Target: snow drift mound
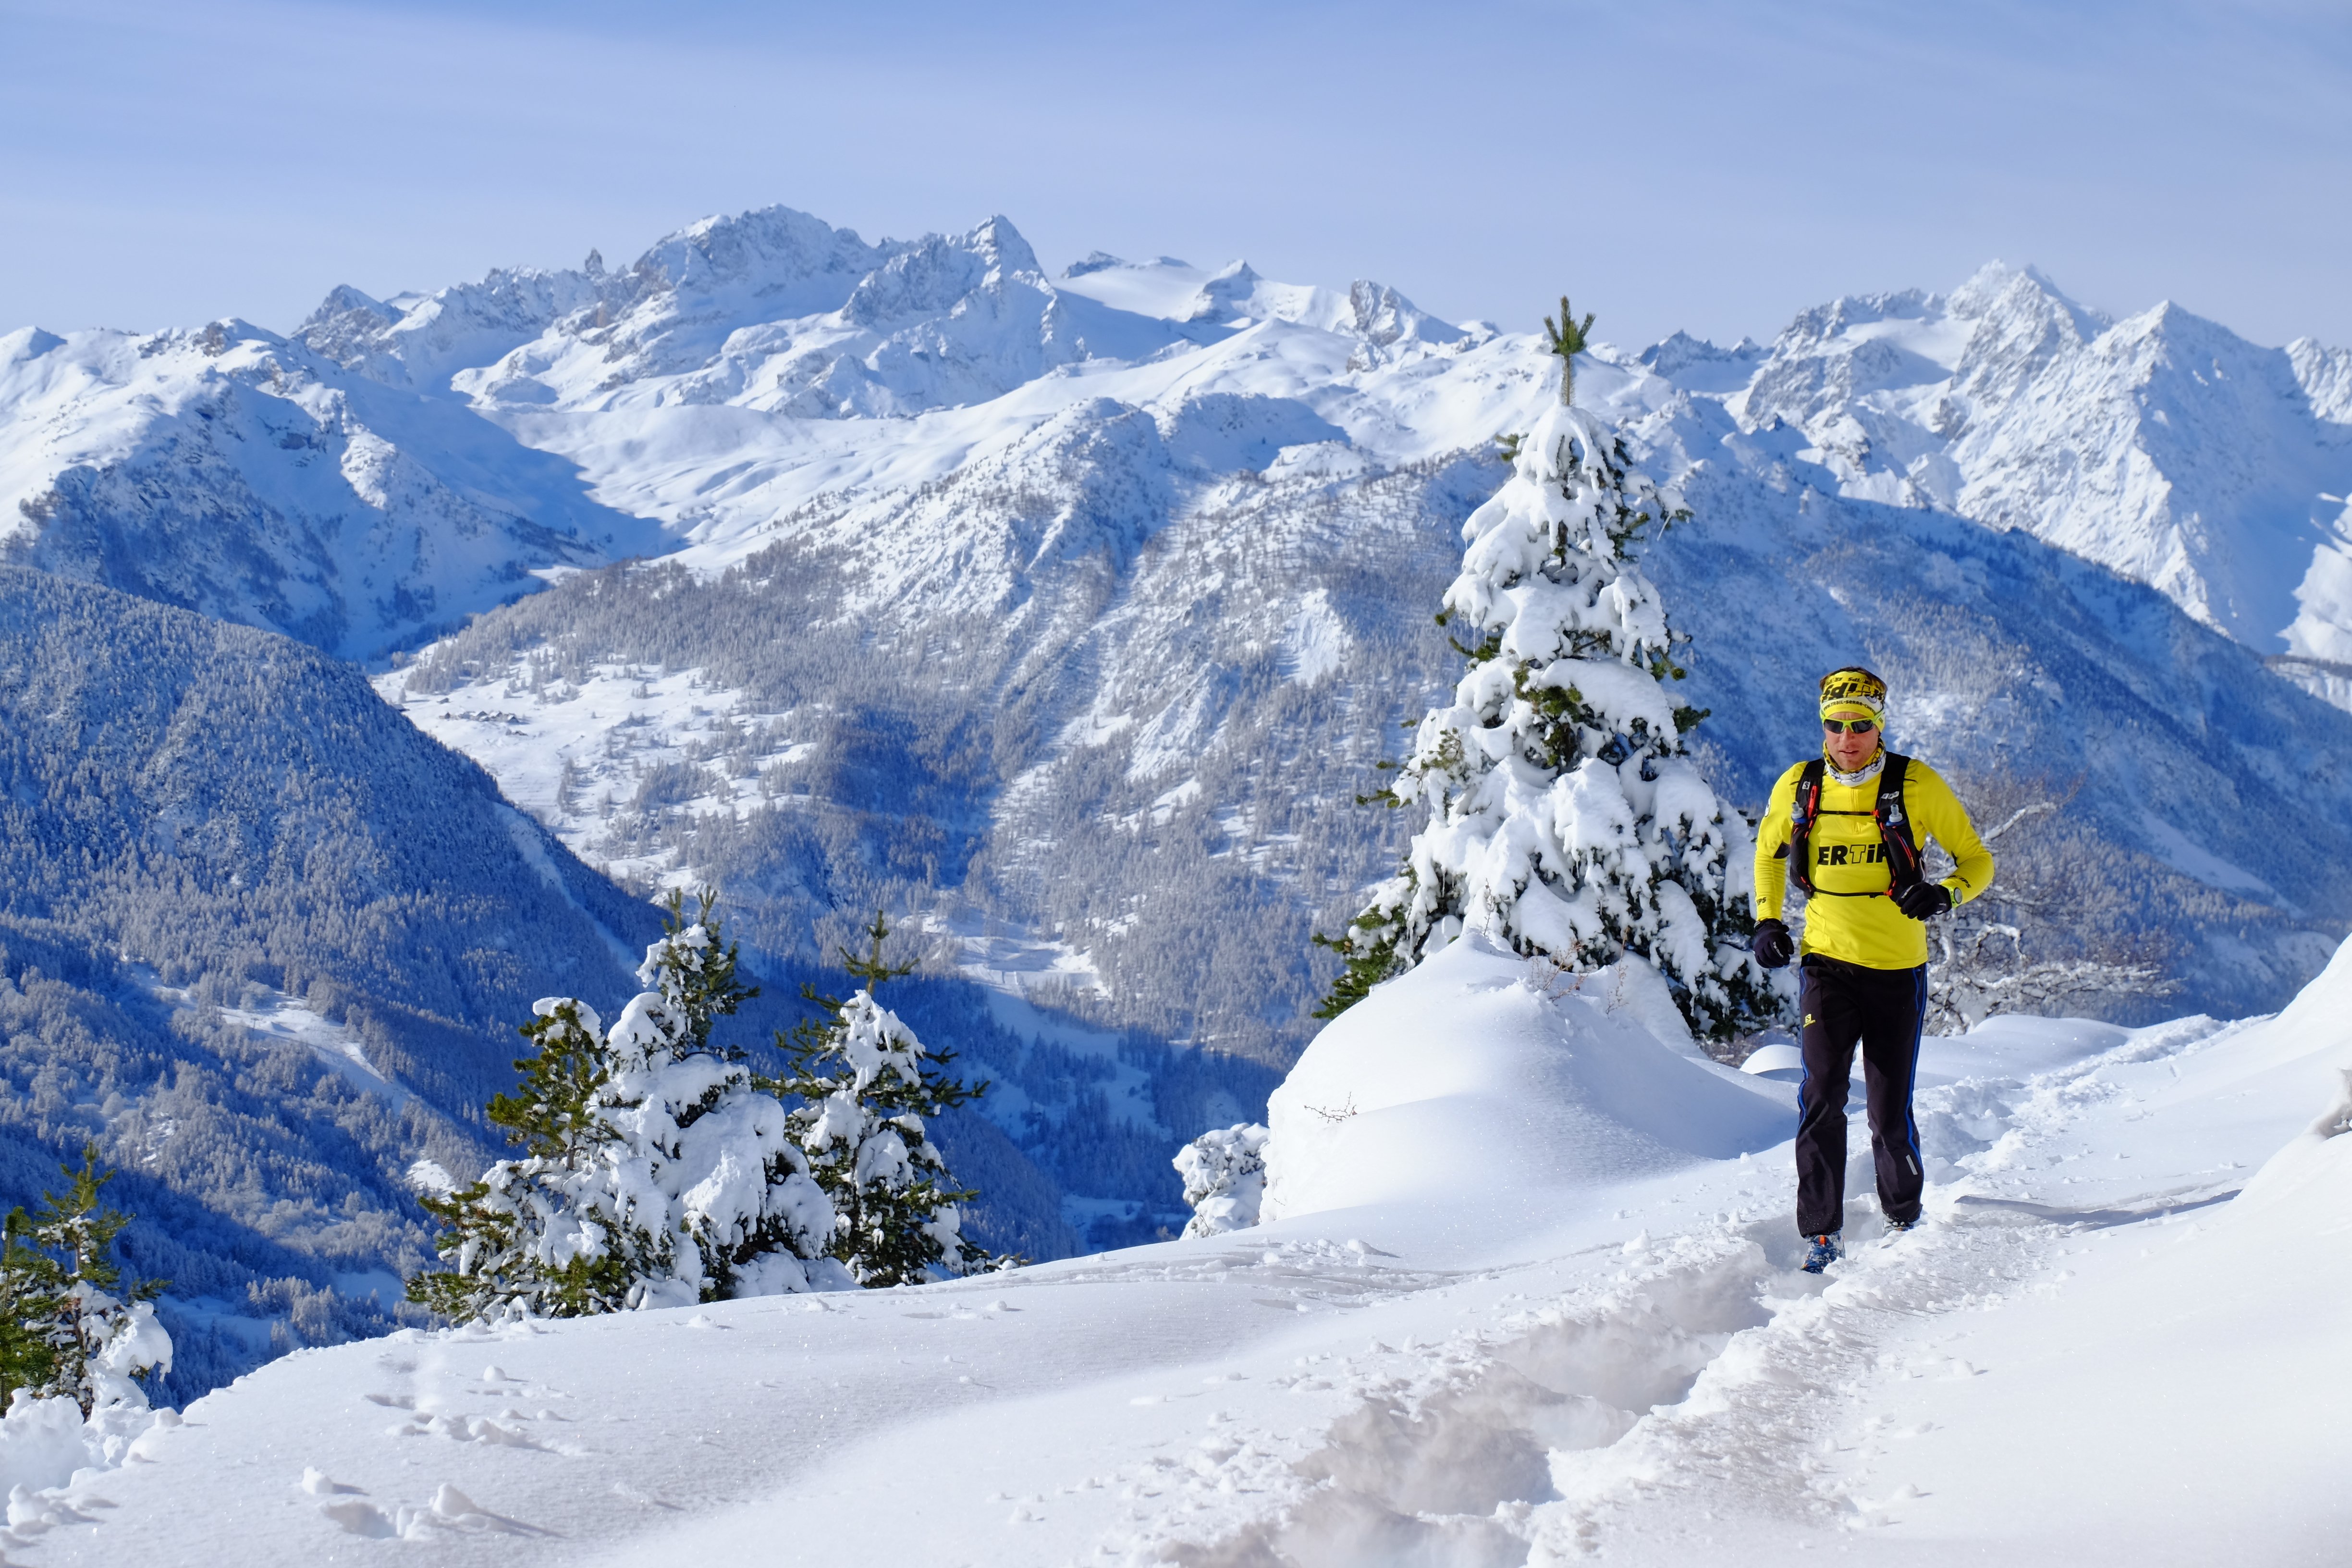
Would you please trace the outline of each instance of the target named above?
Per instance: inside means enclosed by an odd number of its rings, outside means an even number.
[[[1535,1198],[1646,1175],[1698,1160],[1731,1158],[1783,1142],[1793,1125],[1793,1089],[1745,1078],[1698,1055],[1656,973],[1638,962],[1583,976],[1552,973],[1472,933],[1375,992],[1318,1035],[1270,1101],[1265,1220],[1402,1200],[1483,1201],[1515,1194]]]
[[[2278,1065],[2324,1109],[2309,1127],[2266,1162],[2243,1189],[2242,1201],[2247,1208],[2303,1213],[2321,1231],[2343,1236],[2352,1226],[2352,939],[2340,945],[2329,964],[2262,1034],[2263,1051],[2251,1053],[2261,1066]]]

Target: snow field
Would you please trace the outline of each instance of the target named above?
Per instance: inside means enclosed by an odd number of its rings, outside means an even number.
[[[662,673],[625,665],[599,665],[586,680],[538,681],[520,660],[443,695],[409,694],[405,672],[395,670],[374,678],[377,691],[426,733],[478,762],[499,780],[501,791],[577,854],[614,877],[648,876],[667,885],[688,885],[693,874],[660,856],[630,856],[607,842],[614,811],[645,808],[645,781],[656,773],[687,772],[692,786],[669,789],[651,808],[690,817],[722,816],[738,820],[778,795],[763,775],[797,759],[791,713],[759,713],[744,693],[708,686],[699,669]]]
[[[381,1095],[396,1110],[410,1099],[410,1091],[392,1079],[370,1061],[354,1030],[330,1021],[283,991],[271,990],[253,999],[263,1005],[218,1009],[222,1020],[263,1037],[297,1042],[306,1047],[321,1064],[331,1068],[359,1089]]]
[[[1794,1089],[1718,1067],[1697,1052],[1658,975],[1639,961],[1579,978],[1521,959],[1471,933],[1382,988],[1381,1007],[1350,1009],[1319,1035],[1271,1099],[1266,1213],[1271,1219],[1402,1199],[1443,1203],[1475,1192],[1488,1203],[1511,1198],[1509,1226],[1552,1205],[1560,1191],[1596,1187],[1770,1146],[1794,1124]]]
[[[1587,997],[1494,950],[1460,942],[1327,1030],[1276,1104],[1295,1120],[1339,1089],[1357,1109],[1281,1174],[1291,1207],[1262,1227],[911,1290],[804,1297],[393,1338],[288,1356],[189,1408],[185,1423],[142,1438],[140,1460],[34,1494],[0,1547],[22,1563],[365,1560],[422,1542],[448,1563],[741,1562],[1268,1565],[1806,1562],[1848,1551],[1902,1564],[2326,1563],[2352,1520],[2340,1478],[2352,1449],[2341,1302],[2351,1298],[2352,949],[2280,1017],[2226,1027],[2194,1019],[2134,1032],[2070,1020],[2003,1019],[1927,1053],[1921,1129],[1937,1175],[1920,1230],[1880,1236],[1864,1138],[1854,1140],[1846,1259],[1824,1280],[1798,1274],[1783,1126],[1762,1125],[1748,1149],[1678,1152],[1664,1135],[1681,1110],[1705,1130],[1717,1095],[1778,1110],[1785,1087],[1736,1082],[1632,1026],[1614,987]]]

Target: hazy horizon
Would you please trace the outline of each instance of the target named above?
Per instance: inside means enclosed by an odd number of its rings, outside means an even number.
[[[1009,18],[926,3],[896,7],[698,5],[651,15],[612,5],[514,4],[491,17],[437,0],[232,0],[198,15],[151,4],[1,3],[0,214],[18,242],[0,253],[0,329],[184,326],[230,314],[284,331],[341,282],[380,295],[477,279],[493,266],[575,266],[593,246],[616,264],[698,217],[782,203],[874,237],[960,229],[1003,212],[1054,272],[1097,247],[1138,259],[1171,253],[1209,268],[1243,256],[1267,277],[1333,285],[1375,277],[1442,316],[1528,329],[1564,289],[1601,315],[1596,335],[1633,346],[1681,329],[1721,341],[1774,333],[1794,311],[1842,293],[1953,286],[1990,258],[2036,266],[2083,302],[2121,316],[2169,299],[2261,342],[2352,342],[2352,301],[2339,286],[2352,163],[2352,18],[2322,5],[1970,5],[1920,16],[1886,4],[1746,5],[1680,0],[1628,16],[1591,5],[1488,0],[1433,11],[1404,5],[1204,6],[1182,18],[1045,3]]]

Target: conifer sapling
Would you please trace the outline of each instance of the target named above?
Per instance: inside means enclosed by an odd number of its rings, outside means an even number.
[[[1185,1200],[1194,1211],[1182,1234],[1189,1237],[1214,1236],[1259,1224],[1265,1181],[1265,1150],[1271,1134],[1263,1124],[1243,1123],[1202,1133],[1179,1151],[1171,1163],[1183,1181]]]
[[[1468,929],[1583,973],[1628,960],[1655,968],[1696,1035],[1725,1038],[1773,1022],[1783,1005],[1748,951],[1750,840],[1746,821],[1699,774],[1685,737],[1706,714],[1670,695],[1666,684],[1685,675],[1662,600],[1639,563],[1638,550],[1686,514],[1678,497],[1639,472],[1610,423],[1569,403],[1572,354],[1582,350],[1592,317],[1575,321],[1563,297],[1560,321],[1545,322],[1550,349],[1562,359],[1562,400],[1507,447],[1511,477],[1465,524],[1465,555],[1437,620],[1458,628],[1454,645],[1471,662],[1448,703],[1427,712],[1394,782],[1371,798],[1422,814],[1402,865],[1338,937],[1317,937],[1347,963],[1318,1016],[1331,1017]]]
[[[772,1088],[803,1101],[792,1113],[797,1141],[838,1216],[831,1253],[862,1286],[886,1287],[1010,1266],[1015,1260],[992,1256],[961,1237],[961,1206],[978,1193],[957,1187],[927,1132],[926,1120],[978,1099],[987,1084],[966,1085],[946,1072],[952,1050],[929,1051],[903,1021],[875,1000],[877,986],[913,971],[883,957],[890,928],[879,910],[868,931],[870,951],[863,956],[843,950],[845,966],[864,986],[844,1001],[803,986],[803,994],[827,1016],[776,1037],[791,1065]]]
[[[6,1216],[0,1259],[0,1394],[73,1398],[84,1417],[108,1405],[146,1406],[140,1380],[171,1368],[173,1347],[151,1304],[164,1284],[152,1279],[125,1288],[112,1245],[131,1216],[102,1205],[101,1190],[115,1173],[98,1169],[96,1144],[85,1144],[81,1168],[60,1167],[69,1183],[64,1195],[45,1192],[40,1215],[29,1217],[21,1206]]]
[[[409,1298],[458,1321],[519,1314],[567,1316],[849,1285],[853,1281],[824,1255],[835,1217],[795,1144],[785,1108],[755,1079],[739,1049],[710,1045],[711,1024],[756,992],[738,983],[736,947],[723,939],[713,893],[704,891],[693,919],[673,893],[661,939],[649,947],[637,976],[643,986],[608,1031],[588,1005],[573,998],[543,998],[522,1030],[537,1049],[516,1063],[524,1082],[489,1102],[488,1116],[524,1153],[495,1163],[475,1184],[422,1203],[446,1228],[436,1246],[449,1268],[411,1279]]]

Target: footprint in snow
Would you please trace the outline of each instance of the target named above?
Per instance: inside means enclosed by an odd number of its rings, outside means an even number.
[[[304,1492],[317,1496],[330,1496],[342,1494],[362,1494],[365,1489],[337,1482],[324,1472],[313,1467],[305,1467],[299,1484]]]
[[[1865,1514],[1881,1512],[1904,1503],[1922,1499],[1926,1494],[1915,1483],[1905,1483],[1885,1499],[1875,1501],[1861,1498],[1853,1499],[1853,1504],[1857,1510]]]
[[[445,1482],[438,1487],[432,1499],[422,1506],[400,1505],[388,1513],[383,1509],[356,1498],[346,1498],[320,1505],[320,1514],[349,1533],[370,1539],[399,1538],[413,1541],[429,1540],[437,1531],[536,1534],[546,1533],[487,1510],[454,1486]]]
[[[505,1427],[488,1418],[469,1418],[461,1415],[441,1415],[424,1418],[394,1429],[396,1436],[439,1436],[455,1441],[539,1449],[543,1447],[522,1432]]]
[[[357,1499],[345,1500],[321,1504],[319,1510],[321,1515],[348,1533],[370,1539],[388,1539],[399,1533],[394,1521],[373,1505]]]

